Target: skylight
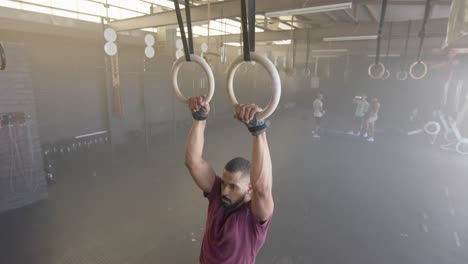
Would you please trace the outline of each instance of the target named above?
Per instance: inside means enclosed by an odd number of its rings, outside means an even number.
[[[101,17],[117,20],[151,14],[151,5],[161,6],[165,8],[173,9],[174,5],[173,1],[167,0],[20,0],[0,0],[0,7],[6,7],[46,14],[99,23],[101,22]],[[105,8],[105,4],[109,4],[109,8]],[[181,8],[185,8],[182,4]],[[151,31],[155,31],[155,29],[151,29]]]
[[[210,26],[210,36],[215,36],[233,34],[241,34],[241,23],[235,20],[229,19],[218,19],[216,20],[211,20],[209,24]],[[193,34],[196,34],[202,36],[208,36],[208,23],[197,26],[192,26],[192,30]],[[255,32],[264,32],[264,30],[260,28],[256,27]],[[179,30],[177,27],[177,36],[181,36]],[[186,33],[188,28],[185,28]]]

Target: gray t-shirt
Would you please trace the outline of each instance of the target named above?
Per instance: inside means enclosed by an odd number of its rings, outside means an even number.
[[[314,116],[317,117],[321,117],[323,116],[323,112],[322,110],[323,106],[323,102],[319,99],[318,98],[314,100],[313,103]]]

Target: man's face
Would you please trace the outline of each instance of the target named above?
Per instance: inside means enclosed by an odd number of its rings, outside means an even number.
[[[242,177],[242,172],[234,172],[224,171],[222,178],[221,190],[222,198],[222,203],[225,210],[231,210],[236,208],[244,203],[250,201],[250,194],[252,189],[250,185],[250,177]]]

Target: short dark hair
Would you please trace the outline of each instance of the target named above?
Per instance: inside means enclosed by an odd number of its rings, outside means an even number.
[[[244,176],[246,176],[250,175],[250,163],[247,159],[240,157],[236,157],[228,162],[225,166],[224,168],[226,171],[233,172],[242,172],[243,177]]]

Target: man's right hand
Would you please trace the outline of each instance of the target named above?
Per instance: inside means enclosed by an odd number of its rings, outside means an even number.
[[[197,97],[193,97],[189,98],[188,102],[188,106],[192,113],[193,118],[197,120],[206,120],[210,111],[210,108],[209,103],[205,103],[204,100],[204,96],[199,96]]]

